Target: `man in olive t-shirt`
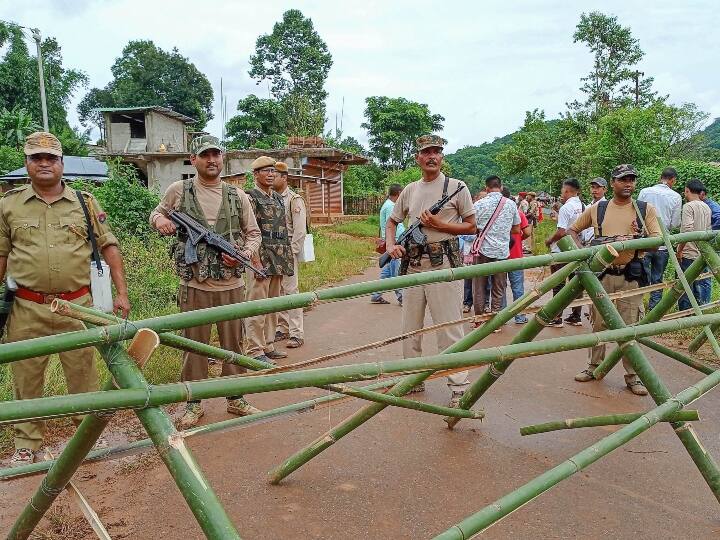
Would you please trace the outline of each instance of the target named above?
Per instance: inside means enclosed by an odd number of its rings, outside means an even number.
[[[617,237],[617,240],[629,239],[636,235],[651,237],[661,236],[656,210],[651,204],[647,203],[644,220],[638,213],[632,199],[636,184],[637,173],[632,165],[623,164],[615,168],[612,173],[613,199],[587,207],[584,211],[570,227],[569,232],[578,245],[582,245],[580,233],[592,225],[596,237],[604,236]],[[611,293],[639,288],[638,280],[628,281],[624,275],[625,267],[635,255],[635,250],[623,250],[605,273],[601,281],[606,292]],[[641,295],[614,300],[614,302],[623,320],[630,326],[638,322],[643,307]],[[574,377],[577,382],[584,382],[594,380],[593,371],[601,363],[605,356],[605,344],[591,347],[589,366]],[[623,357],[623,364],[626,371],[625,381],[629,389],[636,395],[647,395],[647,390],[637,376],[628,360]],[[594,333],[606,329],[605,321],[593,306],[592,315],[592,326]],[[607,205],[603,221],[598,224],[598,211],[601,205]],[[643,257],[642,251],[638,256]]]

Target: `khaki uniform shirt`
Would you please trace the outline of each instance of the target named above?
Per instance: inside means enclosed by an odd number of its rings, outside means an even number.
[[[602,226],[602,236],[620,236],[640,234],[642,230],[642,224],[637,222],[637,215],[633,204],[618,205],[612,198],[608,203]],[[585,210],[569,228],[578,233],[592,226],[596,237],[600,236],[597,225],[597,215],[598,205],[587,206]],[[652,204],[648,203],[645,218],[645,223],[648,230],[644,233],[649,237],[656,237],[661,235],[656,210]],[[619,251],[619,257],[614,261],[613,266],[622,266],[626,264],[633,258],[634,250]],[[637,256],[642,257],[645,252],[640,252]]]
[[[195,176],[194,183],[195,193],[201,209],[210,227],[214,226],[220,211],[222,200],[222,184],[220,180],[206,184]],[[234,238],[243,248],[253,253],[259,248],[261,241],[261,234],[247,194],[241,189],[235,188],[241,205],[241,218],[242,238]],[[167,217],[170,210],[179,209],[183,194],[183,180],[171,184],[166,191],[160,203],[153,211],[150,216],[150,222],[155,228],[155,222],[160,215]],[[183,285],[206,291],[221,291],[228,290],[243,286],[243,280],[239,277],[234,277],[228,280],[208,279],[200,283],[194,278],[188,282],[183,281]]]
[[[295,258],[302,251],[307,229],[307,215],[305,203],[302,197],[293,191],[288,187],[281,195],[285,204],[286,214],[286,224],[290,241],[291,249]]]
[[[7,272],[19,285],[37,292],[46,293],[72,292],[90,284],[90,266],[92,250],[88,237],[88,228],[84,213],[75,191],[63,184],[64,188],[60,199],[50,204],[40,198],[30,184],[11,190],[0,201],[0,256],[7,257]],[[92,195],[87,194],[88,206],[99,251],[118,243],[105,220],[105,215]]]
[[[709,206],[700,200],[695,200],[687,203],[682,207],[680,232],[711,231],[711,212]],[[682,256],[683,258],[695,260],[700,256],[700,252],[695,243],[689,242],[684,245]]]
[[[421,179],[411,183],[404,188],[397,200],[390,218],[397,224],[403,222],[408,215],[412,224],[418,218],[423,211],[428,209],[442,197],[445,175],[441,173],[436,179],[428,182]],[[466,187],[445,205],[438,214],[441,221],[455,223],[459,223],[469,216],[474,216],[475,212],[469,191]],[[432,243],[456,238],[455,235],[438,231],[428,227],[423,227],[423,231],[427,236],[428,242]],[[448,184],[447,193],[453,193],[463,181],[450,179]]]

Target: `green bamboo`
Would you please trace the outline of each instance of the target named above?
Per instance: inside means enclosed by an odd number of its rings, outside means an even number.
[[[276,484],[320,453],[333,445],[340,439],[369,420],[384,409],[384,404],[374,404],[366,407],[355,413],[338,425],[316,439],[309,445],[287,458],[284,462],[269,473],[271,483]],[[580,263],[576,262],[569,264],[559,272],[543,281],[536,289],[527,293],[484,324],[444,351],[442,355],[465,351],[492,333],[533,302],[555,286],[563,282]],[[430,373],[420,373],[406,378],[392,388],[388,393],[397,396],[401,396],[409,392],[412,388],[426,380]],[[459,409],[469,410],[471,406],[459,407]],[[449,422],[458,418],[454,417],[448,417]]]
[[[708,264],[716,280],[720,283],[720,272],[716,271],[720,268],[720,257],[711,247],[704,243],[698,243],[697,245],[700,250],[702,255],[702,259]],[[704,344],[707,339],[707,334],[703,331],[690,342],[689,349],[689,353],[695,353]],[[711,332],[713,335],[720,329],[720,325],[715,325],[711,327]]]
[[[672,422],[671,425],[693,460],[704,479],[715,496],[720,503],[720,470],[712,457],[705,449],[698,439],[691,425],[683,422]],[[656,404],[660,405],[671,398],[671,393],[664,383],[655,371],[637,342],[633,340],[622,344],[623,353],[649,392]],[[616,307],[609,298],[597,276],[591,272],[578,271],[578,276],[599,314],[604,320],[608,328],[613,329],[627,328],[626,324],[620,315]],[[632,328],[641,328],[648,325],[637,325]],[[564,250],[569,246],[564,245],[560,248]]]
[[[321,404],[346,398],[344,394],[333,393],[308,400],[287,405],[253,414],[245,417],[237,417],[196,427],[183,432],[185,437],[225,431],[280,417],[291,414],[311,411]],[[115,447],[91,450],[83,461],[83,464],[118,458],[146,451],[154,447],[151,439],[147,438]],[[49,470],[56,460],[52,459],[25,465],[0,469],[0,480],[4,480],[32,475]],[[364,390],[375,390],[391,386],[400,380],[395,377],[364,386]]]
[[[298,371],[228,377],[155,385],[149,387],[113,390],[3,402],[0,406],[0,424],[62,417],[88,413],[166,405],[196,399],[206,399],[317,386],[327,384],[372,380],[392,374],[413,373],[417,374],[449,369],[470,368],[524,357],[539,356],[556,352],[588,348],[603,343],[636,340],[640,338],[720,322],[720,313],[716,313],[593,333],[568,336],[538,341],[422,357],[318,368]]]
[[[562,313],[564,309],[582,293],[582,288],[577,277],[573,277],[556,295],[536,313],[512,340],[511,344],[530,342],[554,319]],[[459,403],[458,408],[467,409],[473,406],[488,389],[502,376],[512,363],[512,360],[502,360],[493,364],[466,390]],[[606,246],[604,250],[597,251],[589,266],[595,271],[601,271],[614,260],[612,248]],[[446,421],[451,430],[459,421],[449,417]],[[564,245],[572,245],[572,241],[568,236],[558,241]],[[583,263],[579,263],[572,268],[572,272],[576,271]],[[563,276],[562,272],[567,269],[567,265],[557,273],[559,277]],[[562,283],[566,280],[563,279],[557,283]]]
[[[399,398],[361,388],[355,388],[345,385],[324,385],[319,388],[374,402],[422,412],[458,418],[479,419],[485,417],[483,412],[467,411]],[[229,351],[211,346],[169,333],[160,336],[160,340],[173,346],[181,343],[182,347],[210,355],[216,358],[232,358],[254,370],[273,369],[275,365]],[[115,317],[89,308],[76,305],[59,299],[53,306],[54,310],[60,314],[78,319],[91,324],[105,325],[119,320]]]
[[[481,532],[565,479],[588,466],[639,435],[657,423],[663,421],[697,399],[720,383],[720,371],[717,371],[653,409],[628,425],[611,434],[557,466],[549,470],[512,492],[499,499],[436,537],[435,540],[466,540]]]
[[[701,362],[673,350],[647,338],[638,338],[637,341],[641,344],[683,364],[693,368],[702,373],[708,375],[715,371],[715,369]]]
[[[561,430],[581,428],[628,424],[640,418],[644,413],[619,413],[608,415],[585,417],[561,420],[526,426],[520,428],[520,435],[524,436],[544,433]],[[689,421],[697,421],[700,419],[698,410],[688,410],[686,411],[680,411],[668,417],[662,421],[668,422]]]
[[[682,284],[679,280],[676,280],[672,287],[666,290],[657,305],[640,320],[637,324],[645,324],[657,322],[668,312],[674,307],[684,291]],[[687,281],[694,281],[702,272],[707,262],[716,280],[720,280],[720,265],[716,265],[712,266],[707,259],[697,258],[684,273]],[[593,376],[598,380],[602,379],[619,361],[622,357],[621,350],[618,348],[610,352],[610,353],[593,372]],[[712,248],[720,248],[720,240],[716,237],[710,244],[711,247],[710,251],[714,252]],[[697,244],[705,258],[705,252],[702,246],[707,244],[702,242]]]
[[[566,263],[585,260],[605,246],[597,246],[566,253],[557,253],[462,267],[417,273],[397,277],[266,299],[251,301],[168,315],[145,320],[108,326],[9,343],[0,345],[0,363],[4,363],[96,345],[131,339],[140,328],[150,328],[159,334],[205,324],[310,306],[319,301],[333,301],[401,288],[410,287],[444,281],[458,280],[497,273],[548,265],[552,263]],[[644,238],[607,244],[618,250],[637,249],[648,249],[662,244],[662,238]],[[710,240],[719,235],[718,231],[703,231],[672,235],[673,243],[692,241]]]

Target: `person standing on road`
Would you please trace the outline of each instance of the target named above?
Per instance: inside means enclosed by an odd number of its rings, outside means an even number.
[[[202,242],[198,244],[198,264],[188,264],[185,259],[185,244],[188,240],[186,232],[177,228],[168,216],[171,209],[183,212],[229,241],[236,244],[244,237],[244,245],[238,244],[238,249],[250,258],[260,243],[260,232],[247,195],[241,190],[220,180],[224,150],[217,138],[209,135],[201,135],[192,140],[189,159],[198,173],[192,178],[174,182],[169,186],[160,203],[150,215],[150,224],[163,235],[177,235],[171,251],[176,273],[180,279],[178,303],[181,312],[240,303],[246,298],[243,277],[244,268],[239,262]],[[241,318],[217,323],[220,345],[223,349],[242,354],[243,334],[243,322]],[[184,352],[181,381],[201,380],[208,378],[208,359],[206,355]],[[200,400],[187,401],[185,411],[178,424],[181,429],[187,429],[196,425],[205,413]],[[260,411],[239,395],[227,397],[227,413],[244,416]],[[208,324],[184,329],[183,336],[207,345],[210,341],[212,325]],[[221,376],[237,375],[245,372],[247,368],[223,362]]]
[[[380,238],[384,240],[386,233],[386,224],[392,213],[396,202],[403,188],[400,184],[391,184],[388,189],[388,196],[381,208],[379,216]],[[380,279],[384,279],[398,276],[400,260],[392,259],[380,270]],[[374,293],[369,301],[373,304],[390,304],[384,298],[382,293]],[[399,305],[402,306],[403,297],[402,294],[402,289],[395,289],[395,294]],[[400,237],[405,230],[403,223],[399,223],[396,229],[396,239]]]
[[[651,237],[661,236],[655,208],[652,204],[640,201],[635,203],[632,198],[636,183],[637,173],[633,165],[623,164],[612,170],[613,199],[587,207],[568,230],[577,245],[582,246],[581,233],[592,225],[596,237],[615,237],[619,240],[632,238],[636,236]],[[626,291],[637,289],[644,280],[642,258],[643,253],[632,250],[621,251],[613,264],[604,271],[601,283],[607,293]],[[638,295],[615,300],[614,303],[624,322],[629,326],[635,324],[640,318],[643,305],[642,296]],[[593,371],[605,357],[605,344],[591,347],[588,367],[575,376],[575,381],[584,382],[594,380]],[[626,385],[636,395],[647,395],[647,390],[626,358],[623,358]],[[592,331],[597,332],[606,329],[605,321],[594,306],[592,316]]]
[[[686,183],[684,193],[687,203],[682,207],[680,232],[711,231],[711,208],[700,199],[701,193],[705,191],[705,186],[698,179],[692,179]],[[699,250],[694,242],[677,244],[677,256],[683,273],[701,255]],[[690,284],[695,298],[700,305],[706,303],[705,298],[710,298],[710,291],[705,289],[711,287],[710,278],[706,278],[701,280],[697,280]],[[678,299],[678,310],[690,309],[691,304],[686,293]]]
[[[520,221],[520,232],[512,233],[512,239],[508,259],[517,259],[523,257],[523,240],[529,238],[531,234],[532,227],[527,218],[524,214],[519,213]],[[513,301],[517,300],[524,295],[524,270],[520,269],[507,272],[507,277],[511,289]],[[519,314],[514,317],[515,324],[526,324],[528,321],[526,314]],[[504,197],[511,199],[511,195],[510,191],[507,187],[503,187],[502,192]],[[505,307],[506,303],[502,305]]]
[[[507,259],[510,253],[511,234],[519,234],[521,221],[519,211],[509,198],[503,197],[501,179],[496,176],[489,176],[485,182],[488,195],[477,203],[475,207],[478,236],[473,245],[472,252],[475,264],[494,262]],[[500,311],[506,294],[507,276],[505,271],[487,276],[480,276],[473,279],[474,309],[476,315],[482,315],[485,306],[487,282],[491,279],[491,299],[490,306],[491,312],[496,313]]]
[[[561,194],[561,198],[565,201],[558,211],[557,227],[555,233],[545,240],[545,245],[550,248],[552,253],[559,253],[561,251],[556,242],[565,236],[568,230],[585,209],[585,206],[579,198],[580,190],[580,185],[577,179],[571,178],[565,180],[562,185]],[[577,306],[572,308],[571,315],[563,321],[561,314],[551,322],[549,326],[560,328],[564,327],[564,322],[574,326],[582,326],[581,312],[583,307]],[[566,265],[565,264],[551,264],[551,272],[555,273]],[[565,284],[561,284],[553,289],[553,296],[557,295]],[[583,233],[583,243],[586,239],[586,233]]]
[[[276,172],[274,159],[266,156],[260,156],[251,165],[256,186],[247,193],[262,236],[262,240],[258,252],[254,257],[254,264],[264,269],[268,277],[264,279],[250,271],[247,272],[248,287],[247,294],[247,301],[280,296],[283,279],[294,275],[294,258],[289,239],[285,207],[282,196],[272,190]],[[275,350],[274,343],[277,327],[277,313],[269,313],[251,317],[246,320],[248,346],[247,355],[266,362],[287,358],[287,353]]]
[[[700,199],[710,208],[711,214],[711,230],[720,230],[720,204],[713,200],[707,197],[707,191],[703,190],[700,195]],[[701,281],[705,282],[701,286],[701,304],[705,304],[710,303],[712,290],[712,278],[705,278]]]
[[[276,172],[273,184],[273,190],[282,196],[285,206],[286,226],[288,232],[293,259],[293,272],[292,276],[282,275],[281,294],[283,295],[299,293],[299,274],[298,257],[303,249],[307,231],[308,224],[306,206],[303,197],[289,188],[288,183],[288,165],[279,160],[275,165]],[[302,307],[277,313],[278,321],[275,336],[275,342],[287,339],[286,348],[300,348],[304,343],[303,312]]]
[[[55,297],[84,306],[92,306],[90,277],[93,248],[90,236],[110,268],[112,280],[117,291],[112,307],[126,319],[130,309],[122,259],[117,240],[106,223],[106,218],[93,195],[70,189],[62,179],[64,164],[61,144],[55,136],[46,132],[35,132],[28,136],[24,145],[25,163],[31,183],[9,190],[0,201],[0,281],[11,276],[18,286],[7,324],[6,341],[12,342],[84,329],[80,321],[52,313],[49,305]],[[58,353],[70,394],[99,390],[93,347]],[[22,400],[42,397],[49,354],[11,363],[14,399]],[[15,424],[15,451],[11,459],[11,465],[32,464],[43,442],[46,427],[44,420]],[[78,426],[83,416],[75,416],[72,421]]]
[[[638,201],[644,201],[652,204],[663,224],[668,230],[680,227],[682,199],[679,193],[672,189],[677,179],[677,171],[671,167],[667,167],[662,171],[659,183],[651,187],[642,189],[638,196]],[[665,246],[660,246],[657,250],[646,253],[644,260],[649,278],[649,285],[663,283],[663,277],[668,261],[668,253]],[[662,297],[662,290],[650,291],[648,309],[652,310]]]
[[[402,259],[400,273],[415,273],[459,266],[461,264],[457,235],[476,233],[475,213],[469,191],[464,188],[434,216],[427,210],[446,194],[453,193],[463,182],[448,177],[442,173],[444,139],[434,135],[425,135],[418,138],[416,160],[422,172],[422,178],[409,184],[400,194],[386,227],[386,251],[393,259]],[[434,324],[459,320],[462,316],[461,298],[459,282],[453,281],[418,286],[405,290],[403,306],[403,334],[423,328],[426,308],[429,309]],[[408,254],[403,246],[395,243],[397,228],[408,217],[420,219],[428,242],[426,246],[412,248]],[[463,328],[457,324],[437,330],[437,349],[444,350],[463,338]],[[469,383],[467,370],[448,376],[448,382],[451,392],[450,406],[456,406]],[[422,334],[403,341],[403,358],[422,356]],[[423,384],[413,390],[420,391],[425,390]]]

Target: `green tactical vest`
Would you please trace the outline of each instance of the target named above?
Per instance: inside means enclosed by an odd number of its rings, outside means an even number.
[[[226,183],[222,181],[222,203],[214,227],[210,227],[196,197],[192,178],[183,180],[183,194],[178,210],[184,212],[206,227],[233,243],[237,242],[241,229],[241,206],[236,190]],[[197,245],[198,263],[190,265],[186,263],[184,255],[187,235],[179,228],[176,238],[170,249],[170,255],[174,263],[176,273],[183,281],[189,281],[194,278],[199,282],[203,282],[208,279],[228,279],[242,276],[244,268],[240,265],[232,269],[223,264],[220,252],[201,241]]]
[[[251,202],[262,237],[262,241],[259,251],[261,262],[268,275],[279,275],[292,276],[294,272],[294,261],[289,241],[285,213],[285,207],[282,196],[272,191],[270,196],[256,188],[247,192]]]

